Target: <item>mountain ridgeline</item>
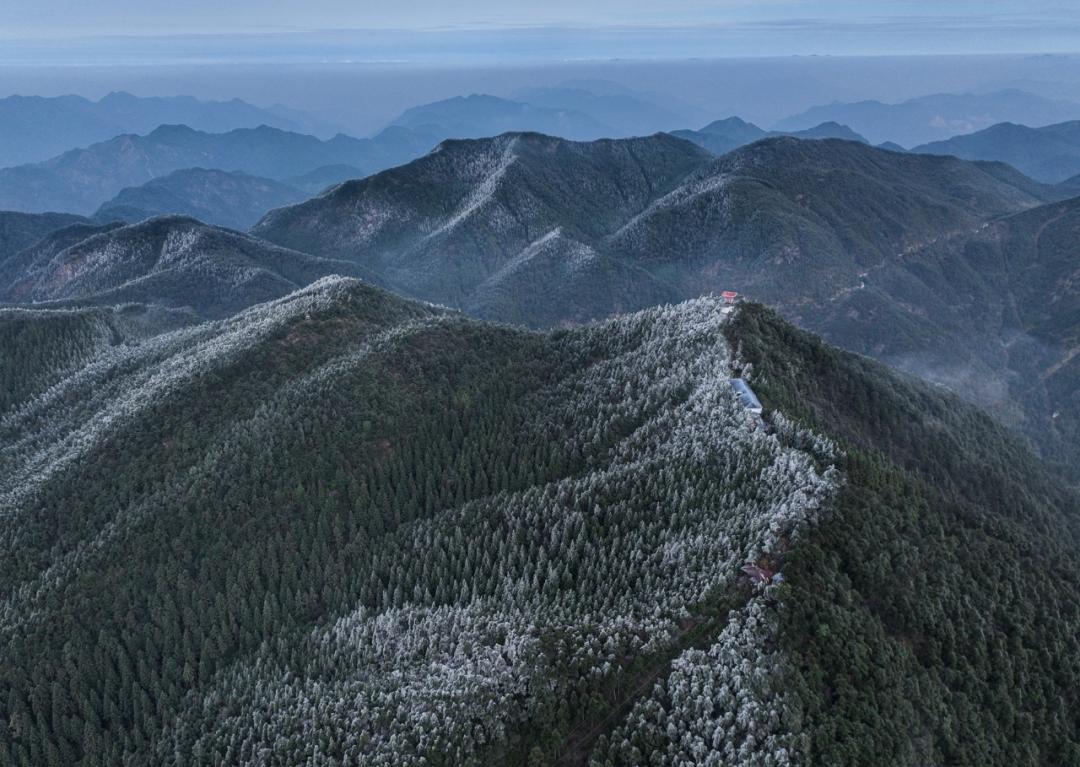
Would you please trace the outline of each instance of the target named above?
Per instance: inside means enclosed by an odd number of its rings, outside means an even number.
[[[370,173],[405,162],[429,150],[437,140],[402,128],[390,129],[371,139],[357,139],[342,135],[323,141],[312,136],[263,126],[220,133],[207,133],[182,125],[162,125],[146,135],[125,134],[85,148],[73,149],[47,161],[0,169],[0,209],[30,212],[59,211],[89,215],[126,188],[139,186],[176,171],[198,168],[240,172],[281,182],[331,166],[348,165]]]
[[[826,346],[751,304],[730,315],[717,299],[698,299],[571,330],[540,333],[488,324],[336,276],[225,318],[146,338],[132,337],[112,309],[4,309],[3,354],[19,354],[21,376],[2,417],[0,671],[0,757],[10,764],[510,764],[673,765],[708,757],[726,764],[1067,764],[1078,752],[1077,498],[998,426],[958,399]],[[767,431],[734,395],[728,378],[748,375],[767,403]],[[784,580],[753,586],[739,570],[746,561],[783,574]],[[1031,579],[1029,568],[1054,570],[1057,577]]]
[[[934,154],[946,154],[968,159],[1006,162],[1032,177],[1050,183],[1064,182],[1080,173],[1080,119],[1036,128],[1014,123],[999,123],[976,132],[918,146],[913,151]]]
[[[768,139],[716,158],[689,143],[664,134],[640,139],[575,143],[533,134],[509,134],[493,139],[444,143],[432,154],[404,166],[342,185],[313,200],[272,212],[252,230],[254,234],[294,249],[359,262],[413,295],[461,308],[482,317],[541,325],[548,319],[531,311],[585,319],[649,305],[617,288],[627,279],[679,298],[727,287],[741,287],[769,299],[794,293],[824,297],[842,282],[904,248],[953,230],[974,228],[988,218],[1034,206],[1055,193],[1004,166],[965,163],[953,159],[902,155],[839,140]],[[569,275],[545,268],[553,261],[582,270],[595,287],[595,303],[585,309],[559,299]],[[553,249],[566,257],[545,258]]]
[[[276,111],[259,108],[238,99],[227,101],[202,101],[189,96],[167,97],[140,97],[124,92],[113,92],[95,101],[72,95],[55,97],[12,96],[0,99],[0,168],[43,161],[77,147],[83,147],[124,134],[145,134],[164,124],[184,124],[196,130],[221,133],[241,128],[254,128],[265,125],[282,130],[302,131],[306,126]]]
[[[731,117],[715,121],[698,130],[672,130],[672,135],[691,141],[717,155],[721,155],[745,145],[770,137],[787,136],[806,139],[816,139],[833,138],[868,143],[866,139],[844,125],[833,122],[827,122],[799,131],[786,132],[766,131],[756,125],[744,121],[737,117]]]
[[[140,186],[123,189],[118,195],[98,208],[93,218],[100,221],[118,221],[136,223],[155,216],[180,215],[192,217],[211,224],[245,231],[271,209],[302,201],[308,197],[305,192],[287,184],[242,173],[193,168],[177,171],[150,181]],[[355,168],[351,174],[362,175]]]
[[[0,301],[57,307],[108,306],[136,303],[194,312],[193,318],[219,318],[264,301],[285,295],[330,274],[370,278],[365,269],[353,263],[319,258],[281,248],[243,234],[203,224],[195,219],[174,216],[153,218],[136,224],[77,225],[57,230],[37,244],[0,262]]]
[[[845,103],[841,102],[818,106],[780,121],[773,128],[782,131],[800,131],[825,122],[834,122],[850,126],[876,144],[895,142],[906,147],[922,145],[980,131],[1000,123],[1012,122],[1035,126],[1044,126],[1080,118],[1080,103],[1055,99],[1017,89],[1005,89],[987,93],[942,93],[916,97],[899,103],[884,103],[874,100]]]
[[[1076,299],[1075,263],[1068,238],[1075,204],[1055,202],[1067,192],[1032,181],[1003,164],[963,162],[954,158],[889,152],[848,141],[768,138],[715,158],[671,136],[577,144],[528,133],[488,140],[444,143],[437,151],[408,165],[340,186],[315,199],[270,213],[252,232],[286,247],[361,264],[384,284],[419,298],[458,307],[475,316],[542,327],[587,320],[733,288],[763,301],[838,345],[872,356],[955,390],[994,411],[1056,458],[1073,461],[1078,414],[1073,361],[1079,324],[1068,308]],[[1048,334],[1030,324],[1030,308],[1050,302],[1058,326]],[[1039,237],[1051,251],[1039,256]]]

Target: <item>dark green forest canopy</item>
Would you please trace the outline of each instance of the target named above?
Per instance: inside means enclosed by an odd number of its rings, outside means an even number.
[[[1000,427],[956,397],[895,374],[878,363],[833,349],[759,306],[745,306],[725,333],[754,369],[757,389],[766,403],[835,438],[846,453],[841,463],[848,478],[834,510],[789,557],[782,638],[795,670],[791,678],[812,735],[811,764],[1071,764],[1080,761],[1080,702],[1075,681],[1080,673],[1080,500]]]
[[[587,328],[541,334],[481,323],[341,278],[332,278],[232,317],[147,338],[113,310],[20,310],[5,319],[19,332],[4,335],[4,356],[19,363],[0,422],[3,508],[0,567],[0,757],[16,764],[402,763],[457,764],[676,764],[711,750],[734,765],[752,757],[780,764],[1067,764],[1078,754],[1076,496],[1000,427],[951,395],[825,345],[757,305],[743,305],[729,321],[712,298],[656,309]],[[738,407],[727,380],[737,373],[748,376],[770,412],[768,434]],[[746,560],[782,570],[786,582],[755,591],[738,574]]]
[[[336,277],[231,318],[133,342],[129,338],[70,363],[76,370],[62,379],[23,384],[4,421],[0,638],[3,642],[0,747],[8,760],[24,764],[248,762],[268,748],[278,764],[360,758],[390,765],[423,753],[432,763],[503,763],[527,747],[555,756],[567,734],[627,659],[656,657],[677,648],[684,621],[717,592],[748,600],[736,585],[741,563],[776,550],[821,509],[837,483],[807,451],[757,430],[732,397],[720,306],[710,299],[644,313],[591,328],[545,335],[488,325]],[[73,347],[94,349],[95,339],[75,335]],[[66,326],[44,324],[39,333],[71,334]]]

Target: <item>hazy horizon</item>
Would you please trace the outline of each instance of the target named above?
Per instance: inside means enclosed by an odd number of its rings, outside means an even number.
[[[580,83],[641,93],[687,119],[684,127],[698,127],[714,119],[735,115],[768,127],[782,119],[816,105],[870,99],[893,102],[936,93],[984,93],[1006,89],[1023,89],[1047,98],[1080,101],[1080,56],[1000,56],[810,57],[725,58],[647,61],[602,61],[464,65],[418,64],[231,64],[135,66],[0,66],[0,97],[11,95],[38,96],[80,95],[94,100],[119,89],[141,96],[191,95],[203,99],[224,100],[239,98],[264,108],[279,104],[308,113],[324,123],[323,135],[339,131],[369,136],[410,106],[476,92],[513,99],[522,89]]]
[[[314,0],[301,4],[260,0],[239,0],[229,3],[195,0],[176,5],[117,0],[74,5],[66,0],[43,0],[6,9],[0,62],[11,64],[128,64],[236,62],[386,62],[439,63],[584,60],[797,55],[870,55],[1032,53],[1080,52],[1080,23],[1073,4],[1057,0],[1040,3],[1037,10],[1014,0],[960,0],[947,4],[908,0],[835,0],[826,4],[791,0],[752,1],[646,0],[630,3],[613,0],[556,0],[531,4],[470,0],[450,5],[429,0],[404,4]]]
[[[141,95],[191,95],[206,99],[240,98],[260,106],[281,105],[313,114],[330,131],[369,135],[409,106],[473,92],[512,98],[518,89],[597,79],[650,94],[687,120],[687,126],[734,114],[765,126],[821,103],[870,99],[893,102],[935,93],[981,93],[1015,87],[1047,97],[1080,100],[1080,21],[1067,2],[1042,2],[1037,10],[1015,1],[933,3],[917,0],[811,3],[800,0],[643,1],[561,0],[530,4],[469,0],[452,6],[428,0],[406,4],[314,0],[305,4],[252,0],[224,3],[201,0],[172,5],[118,0],[76,5],[64,0],[44,0],[8,9],[0,38],[0,95],[79,95],[95,99],[118,89]]]

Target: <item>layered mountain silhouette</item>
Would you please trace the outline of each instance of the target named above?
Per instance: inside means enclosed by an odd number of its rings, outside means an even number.
[[[193,168],[174,172],[137,187],[126,188],[96,211],[94,218],[100,221],[121,221],[132,223],[160,215],[182,215],[197,218],[207,223],[245,231],[271,209],[298,202],[307,198],[308,194],[288,184],[237,172]]]
[[[222,317],[261,302],[282,296],[329,274],[368,277],[366,269],[352,262],[338,262],[290,251],[239,233],[211,226],[189,218],[168,215],[134,224],[76,225],[55,231],[40,242],[0,261],[0,302],[71,307],[133,303],[189,310],[194,318]]]
[[[1063,182],[1080,173],[1080,120],[1035,128],[1013,123],[1001,123],[981,131],[915,147],[912,151],[934,154],[946,154],[968,159],[1006,162],[1032,177],[1050,183]]]
[[[936,94],[918,97],[894,104],[888,104],[873,100],[817,106],[776,123],[774,129],[784,131],[803,130],[824,122],[832,121],[850,126],[876,144],[892,141],[908,148],[982,130],[997,123],[1014,122],[1037,126],[1080,119],[1080,103],[1051,99],[1018,89],[1006,89],[982,94]]]
[[[868,143],[864,138],[846,126],[833,122],[825,122],[805,130],[790,132],[766,131],[735,116],[715,121],[698,130],[672,130],[672,135],[691,141],[718,155],[724,154],[737,148],[765,138],[788,135],[797,138],[815,139],[832,138]]]
[[[1057,215],[1043,202],[1062,196],[1063,191],[1036,183],[1004,165],[885,151],[848,141],[767,139],[716,158],[672,136],[580,144],[529,134],[514,134],[490,140],[451,142],[412,164],[344,184],[316,199],[269,214],[252,232],[289,248],[361,264],[385,283],[414,296],[460,308],[476,316],[539,326],[582,321],[731,288],[769,303],[839,345],[872,355],[952,388],[993,409],[1056,455],[1065,450],[1073,431],[1067,419],[1047,420],[1053,411],[1072,407],[1067,385],[1055,396],[1027,383],[1015,340],[1033,331],[1030,322],[1001,309],[1018,301],[1037,304],[1071,292],[1067,253],[1035,283],[1034,274],[1048,262],[1019,245],[1038,233],[1024,222]],[[970,257],[940,264],[937,247],[964,247],[1013,224],[1018,227],[1008,270],[991,272]],[[1070,353],[1067,332],[1047,344],[1036,377]],[[989,222],[1027,209],[1032,212],[1000,224]]]
[[[344,181],[363,177],[365,173],[358,167],[346,164],[324,165],[303,174],[286,178],[285,183],[302,191],[309,196],[313,196],[324,191],[333,186]]]
[[[484,94],[474,94],[467,96],[460,96],[410,108],[392,122],[390,126],[406,128],[441,140],[451,138],[478,138],[514,131],[538,132],[574,140],[584,140],[623,135],[622,130],[605,124],[588,114],[574,109],[543,106]]]
[[[341,135],[325,141],[303,134],[288,132],[264,126],[218,134],[202,132],[182,125],[161,126],[145,136],[123,135],[89,147],[71,151],[43,163],[0,169],[0,209],[34,212],[55,211],[91,214],[126,187],[138,186],[178,170],[198,168],[241,172],[280,181],[315,171],[326,166],[346,164],[369,173],[410,160],[434,147],[435,140],[405,129],[389,130],[372,139],[357,139]]]
[[[140,97],[124,92],[113,92],[95,102],[78,96],[43,97],[11,96],[0,100],[0,167],[43,161],[69,150],[107,140],[122,134],[145,134],[164,124],[183,124],[200,131],[222,133],[241,128],[254,128],[264,125],[284,130],[306,130],[301,123],[272,110],[259,108],[238,99],[227,101],[203,101],[187,96],[165,97]]]

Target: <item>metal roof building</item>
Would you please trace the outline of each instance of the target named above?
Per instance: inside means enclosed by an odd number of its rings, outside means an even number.
[[[763,407],[756,395],[745,380],[741,378],[730,379],[731,386],[743,407],[748,411],[761,415],[763,411]]]

